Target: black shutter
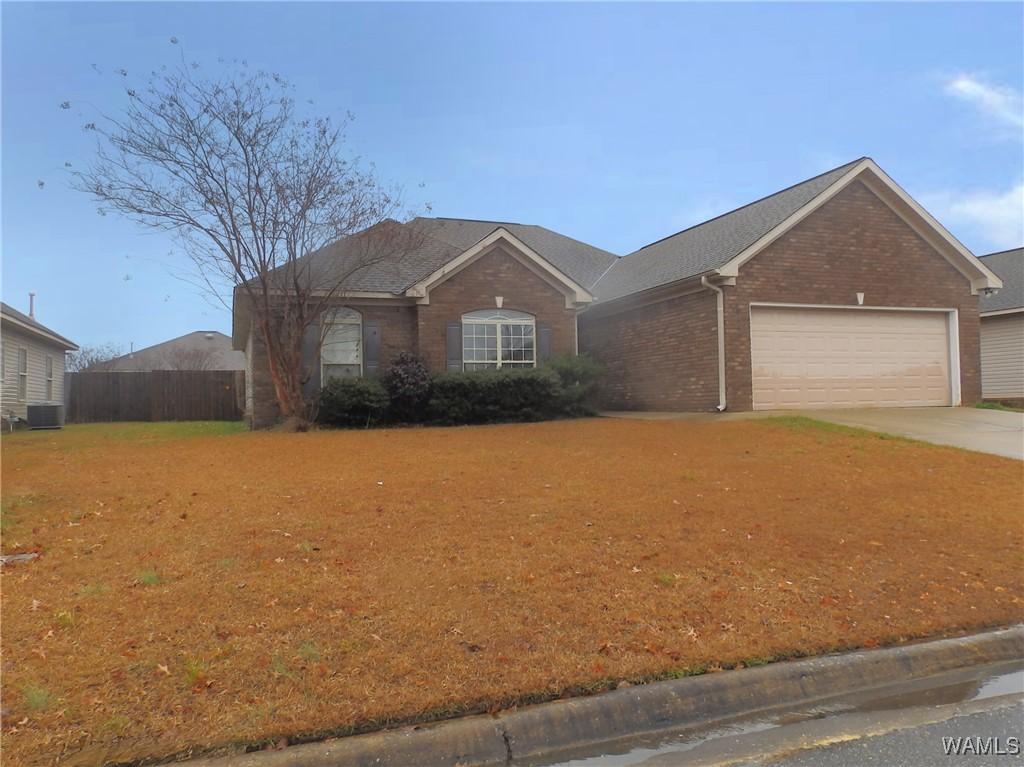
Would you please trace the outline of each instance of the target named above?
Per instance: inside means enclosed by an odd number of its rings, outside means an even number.
[[[380,364],[379,360],[381,337],[381,328],[379,320],[363,321],[362,329],[363,353],[363,371],[365,377],[377,377],[380,372]]]
[[[450,371],[461,371],[463,368],[462,355],[462,328],[461,323],[448,323],[446,329],[446,369]]]
[[[300,375],[309,377],[302,386],[303,396],[309,399],[316,397],[321,387],[320,342],[321,327],[319,323],[314,323],[306,327],[303,335],[301,365]]]
[[[551,328],[547,326],[540,326],[538,329],[538,349],[537,347],[538,362],[544,362],[550,359],[551,355]]]

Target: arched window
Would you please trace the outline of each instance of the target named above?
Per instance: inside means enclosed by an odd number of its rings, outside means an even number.
[[[358,377],[362,376],[362,319],[360,313],[350,308],[340,308],[325,313],[323,320],[323,339],[321,349],[321,385],[325,384],[330,378]]]
[[[476,370],[509,367],[534,367],[536,363],[535,320],[531,314],[505,309],[487,309],[464,314],[462,318],[463,364],[465,370]]]

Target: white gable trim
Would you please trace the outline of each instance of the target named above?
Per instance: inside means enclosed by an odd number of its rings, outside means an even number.
[[[934,247],[971,282],[972,293],[976,294],[985,290],[1002,288],[1002,281],[933,217],[900,187],[872,159],[864,158],[830,186],[774,228],[715,271],[724,276],[737,277],[741,266],[812,213],[862,175],[869,174],[863,179],[870,189]],[[887,193],[893,195],[894,201],[884,199]]]
[[[73,343],[41,328],[28,324],[13,316],[4,313],[2,319],[4,324],[9,323],[22,331],[42,339],[65,350],[72,351],[76,351],[80,348]]]
[[[405,291],[404,296],[418,298],[420,303],[429,303],[429,292],[502,242],[512,246],[537,272],[562,286],[566,295],[567,308],[592,302],[594,298],[589,292],[558,269],[504,227],[498,227],[494,231],[434,272],[410,287]]]

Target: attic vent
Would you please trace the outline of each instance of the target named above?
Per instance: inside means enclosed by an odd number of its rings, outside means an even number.
[[[212,340],[214,338],[214,334],[210,332],[204,333],[204,337],[208,340]]]

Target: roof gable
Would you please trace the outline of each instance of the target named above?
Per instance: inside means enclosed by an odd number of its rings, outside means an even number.
[[[374,258],[363,266],[352,270],[352,264],[358,263],[361,255],[359,235],[342,239],[299,260],[302,268],[308,269],[314,285],[336,286],[339,279],[341,292],[371,292],[401,295],[465,253],[499,228],[575,284],[585,289],[591,286],[616,259],[616,255],[538,226],[477,220],[418,217],[403,224],[391,223],[405,233],[408,247],[398,247],[403,252],[392,257]]]
[[[620,260],[595,288],[598,299],[605,301],[692,277],[711,273],[735,279],[741,266],[855,180],[861,180],[968,279],[975,293],[1002,286],[999,278],[902,189],[869,158],[861,158],[648,246]]]
[[[421,303],[428,303],[430,290],[442,283],[485,254],[493,251],[496,246],[503,244],[511,246],[527,265],[550,282],[557,283],[566,295],[567,306],[589,303],[593,297],[585,288],[552,264],[550,260],[543,257],[509,230],[506,226],[499,226],[480,240],[406,290],[404,295],[417,298]]]

